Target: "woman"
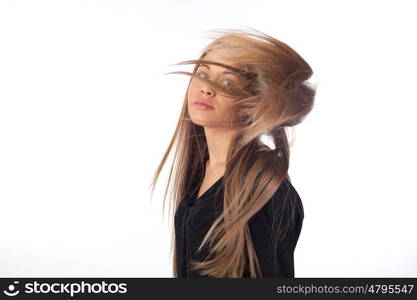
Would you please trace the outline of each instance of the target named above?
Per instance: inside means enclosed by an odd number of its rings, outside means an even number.
[[[164,200],[164,207],[168,187],[172,188],[171,214],[174,218],[173,243],[173,277],[226,277],[230,278],[251,277],[294,277],[293,253],[301,230],[304,214],[301,199],[292,185],[288,174],[289,162],[289,146],[285,128],[300,123],[313,108],[315,89],[306,82],[313,74],[312,70],[303,58],[287,45],[261,32],[252,30],[226,30],[214,31],[221,34],[205,48],[198,60],[185,61],[178,64],[195,64],[193,72],[170,72],[191,76],[181,113],[174,135],[164,156],[156,171],[152,184],[153,188],[171,150],[176,147]],[[271,149],[260,140],[264,136],[270,137],[274,145]]]

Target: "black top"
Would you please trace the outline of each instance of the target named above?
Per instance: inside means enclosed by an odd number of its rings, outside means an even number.
[[[298,193],[286,177],[274,194],[261,210],[256,213],[248,222],[252,240],[264,278],[273,277],[294,277],[294,261],[293,254],[301,231],[304,215],[302,203]],[[177,262],[177,273],[179,278],[188,277],[206,277],[197,271],[187,270],[188,262],[191,258],[200,261],[208,256],[207,244],[200,253],[196,251],[217,216],[221,213],[223,205],[223,177],[221,177],[202,195],[197,199],[198,190],[201,183],[194,182],[190,193],[180,204],[175,213],[174,221]],[[299,207],[294,212],[295,222],[290,224],[285,235],[278,245],[276,261],[273,256],[272,231],[274,217],[280,215],[283,201],[285,197],[290,197],[292,203]],[[284,209],[284,221],[290,219],[289,210]],[[250,277],[246,270],[243,277]]]

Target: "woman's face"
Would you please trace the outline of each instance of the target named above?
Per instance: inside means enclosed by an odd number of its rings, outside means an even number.
[[[192,122],[198,125],[208,127],[235,127],[238,121],[235,103],[236,99],[218,94],[215,89],[211,87],[203,81],[193,77],[191,80],[188,91],[188,109]],[[215,82],[226,87],[229,84],[238,86],[243,84],[243,79],[237,75],[234,75],[232,71],[223,67],[211,64],[205,65],[201,63],[196,71],[196,75]],[[221,56],[223,49],[217,49],[210,52],[202,59],[217,62],[236,67],[236,65],[222,59]],[[199,102],[208,104],[210,107],[199,104]]]

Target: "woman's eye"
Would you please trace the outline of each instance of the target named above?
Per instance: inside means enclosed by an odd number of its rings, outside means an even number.
[[[227,80],[223,80],[223,84],[226,86],[230,86],[232,84]]]
[[[197,72],[197,75],[201,77],[205,77],[203,76],[208,75],[204,72]]]
[[[224,86],[230,89],[236,89],[238,88],[238,84],[231,80],[223,80],[223,82],[222,82]]]

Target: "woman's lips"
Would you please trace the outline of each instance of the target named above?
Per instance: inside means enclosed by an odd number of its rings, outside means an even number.
[[[197,100],[196,102],[195,100],[195,105],[199,108],[203,110],[213,110],[214,108],[208,104],[206,104],[208,103],[202,100]]]

